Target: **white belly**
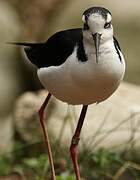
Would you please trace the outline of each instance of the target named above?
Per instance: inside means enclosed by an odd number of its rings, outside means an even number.
[[[46,89],[53,95],[60,100],[74,105],[82,104],[86,105],[94,103],[98,103],[108,98],[117,88],[124,75],[125,69],[125,64],[123,60],[122,64],[118,59],[112,59],[108,58],[107,60],[100,60],[98,65],[94,61],[80,62],[76,59],[76,54],[74,53],[65,63],[60,66],[56,67],[54,67],[42,68],[38,70],[38,76],[41,82]]]

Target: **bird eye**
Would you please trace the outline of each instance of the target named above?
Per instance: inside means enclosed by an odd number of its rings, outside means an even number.
[[[105,22],[104,28],[107,29],[111,27],[111,22],[107,22],[106,24]]]

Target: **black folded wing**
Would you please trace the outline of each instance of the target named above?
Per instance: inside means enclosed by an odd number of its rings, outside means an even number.
[[[78,28],[80,29],[72,29],[64,31],[61,31],[56,33],[47,40],[47,42],[43,43],[17,43],[15,44],[26,46],[25,49],[26,54],[29,60],[39,68],[44,67],[54,66],[58,66],[65,62],[67,58],[67,57],[71,55],[77,42],[81,41],[82,39],[82,29]]]

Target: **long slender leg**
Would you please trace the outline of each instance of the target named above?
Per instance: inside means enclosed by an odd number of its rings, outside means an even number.
[[[44,119],[44,112],[45,108],[47,105],[51,96],[51,94],[49,93],[44,102],[41,106],[40,110],[39,108],[39,113],[40,121],[44,136],[46,146],[47,146],[48,155],[51,168],[52,177],[51,178],[52,180],[56,180],[55,173],[54,165],[52,156],[51,147],[49,141],[47,129],[45,128]]]
[[[80,172],[78,164],[78,159],[77,161],[78,157],[78,152],[77,148],[80,138],[80,134],[83,124],[86,114],[88,106],[89,105],[83,105],[80,116],[77,127],[76,128],[74,135],[71,142],[70,151],[73,164],[74,170],[76,175],[76,179],[79,180],[80,180]]]

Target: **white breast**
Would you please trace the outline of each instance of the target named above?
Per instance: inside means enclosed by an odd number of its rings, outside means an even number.
[[[38,76],[41,82],[47,90],[51,93],[57,98],[61,100],[70,104],[85,104],[85,105],[103,101],[111,95],[117,88],[124,75],[125,69],[125,65],[124,60],[122,55],[122,61],[121,63],[114,48],[114,53],[103,48],[105,51],[100,53],[99,60],[99,64],[96,64],[94,52],[89,52],[92,48],[87,46],[86,51],[88,55],[88,61],[84,62],[78,61],[76,52],[77,48],[76,47],[73,53],[61,66],[55,67],[42,68],[38,70]]]

